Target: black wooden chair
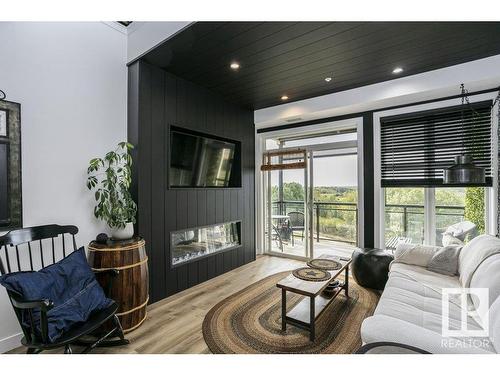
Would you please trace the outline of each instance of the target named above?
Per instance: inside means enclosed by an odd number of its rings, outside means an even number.
[[[118,306],[115,302],[110,306],[91,315],[87,322],[76,325],[53,343],[49,343],[47,339],[47,312],[54,306],[51,300],[29,301],[23,301],[15,294],[8,290],[8,294],[24,335],[21,341],[23,345],[27,347],[27,354],[33,354],[46,350],[64,347],[64,353],[71,354],[72,349],[71,345],[84,346],[82,353],[86,353],[98,346],[109,346],[125,345],[130,342],[125,339],[120,322],[116,314]],[[77,248],[75,236],[78,232],[77,226],[61,226],[53,224],[10,231],[0,238],[0,271],[2,275],[18,271],[37,270],[58,261]],[[35,336],[35,327],[33,321],[33,309],[40,309],[40,325],[41,337]],[[106,292],[107,296],[112,286],[112,279],[118,274],[119,270],[105,270],[97,273],[108,273],[110,281]],[[31,326],[27,327],[21,323],[24,311],[28,312],[31,322]],[[67,244],[68,238],[71,243]]]

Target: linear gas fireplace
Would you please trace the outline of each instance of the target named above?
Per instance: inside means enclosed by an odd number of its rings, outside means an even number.
[[[199,227],[171,232],[171,266],[175,267],[188,262],[212,255],[212,254],[229,250],[241,246],[241,221],[235,221],[219,224]]]

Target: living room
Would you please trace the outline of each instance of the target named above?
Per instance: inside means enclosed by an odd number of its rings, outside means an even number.
[[[112,17],[88,8],[83,19],[61,11],[60,22],[36,17],[20,23],[19,13],[0,21],[0,170],[0,352],[18,354],[100,354],[230,354],[286,354],[337,354],[339,359],[351,354],[457,354],[497,354],[500,349],[500,208],[499,203],[500,23],[479,15],[432,21],[423,15],[411,20],[396,11],[389,22],[383,16],[335,17],[289,15],[263,20],[231,12],[224,16],[203,16],[185,3],[176,17],[140,16],[122,13]],[[119,17],[135,21],[87,21]]]

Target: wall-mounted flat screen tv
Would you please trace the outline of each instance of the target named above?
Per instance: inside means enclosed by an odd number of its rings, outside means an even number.
[[[227,139],[171,126],[170,131],[170,155],[169,178],[169,187],[211,187],[216,188],[241,187],[241,143]]]

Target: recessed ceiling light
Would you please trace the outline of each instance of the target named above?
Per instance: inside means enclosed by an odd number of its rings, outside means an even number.
[[[230,68],[233,70],[238,70],[240,68],[240,64],[236,62],[232,62],[230,65]]]
[[[323,79],[327,82],[330,82],[332,79],[332,77],[325,77],[325,79]]]
[[[287,100],[290,98],[286,95],[282,95],[284,96],[281,96],[281,100]]]
[[[397,67],[393,69],[392,73],[394,74],[398,74],[403,72],[403,68],[399,67]]]

